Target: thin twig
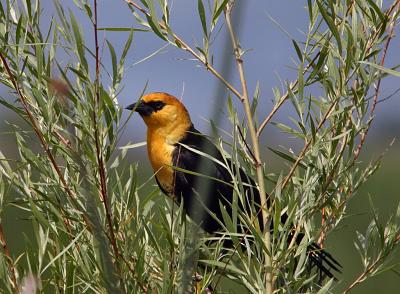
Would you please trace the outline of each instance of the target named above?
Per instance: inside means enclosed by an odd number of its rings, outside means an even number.
[[[323,197],[327,191],[330,185],[334,179],[334,176],[339,166],[340,161],[342,158],[344,154],[348,141],[348,139],[349,135],[346,135],[342,140],[341,147],[338,154],[337,158],[334,164],[333,163],[333,168],[329,175],[327,180],[321,188],[321,197]],[[320,236],[318,240],[318,244],[319,244],[322,250],[324,243],[329,226],[332,222],[327,223],[326,218],[327,216],[326,211],[324,206],[322,209],[321,229]],[[351,121],[350,117],[345,124],[349,125]]]
[[[358,276],[356,280],[344,291],[343,290],[343,294],[345,294],[351,291],[352,289],[363,281],[364,281],[366,277],[375,267],[378,264],[382,257],[381,257],[377,259],[362,273],[362,274]]]
[[[100,141],[99,134],[97,119],[97,113],[99,113],[100,97],[100,61],[99,50],[98,33],[97,24],[98,20],[97,7],[97,0],[94,0],[94,17],[93,22],[95,45],[95,94],[96,98],[93,113],[94,134],[95,140],[96,154],[99,171],[100,181],[100,189],[101,197],[104,207],[106,215],[107,222],[109,230],[109,238],[114,251],[115,259],[115,263],[119,272],[118,260],[120,256],[116,240],[112,218],[111,210],[109,206],[110,203],[108,198],[107,189],[107,183],[105,166],[103,154],[102,145]]]
[[[376,266],[388,256],[395,248],[399,243],[400,241],[400,234],[399,234],[389,248],[389,250],[384,253],[379,255],[374,262],[367,267],[362,274],[360,274],[348,288],[341,293],[346,294],[348,293],[354,288],[365,280],[370,273],[374,270],[375,270]]]
[[[16,276],[15,272],[15,268],[13,262],[10,251],[7,245],[3,229],[2,223],[0,223],[0,243],[4,253],[6,261],[7,261],[9,273],[10,275],[11,283],[15,293],[18,294],[20,293],[18,288]]]
[[[243,98],[239,91],[231,84],[203,57],[194,51],[184,40],[174,33],[171,34],[171,35],[175,42],[177,44],[185,51],[189,53],[204,65],[206,68],[208,70],[222,82],[230,91],[242,101]],[[138,5],[138,4],[131,0],[125,0],[126,3],[132,6],[148,17],[151,15],[144,9]],[[159,24],[162,29],[166,29],[166,25],[160,21]]]
[[[257,181],[261,202],[261,208],[267,208],[267,199],[266,194],[264,173],[262,164],[258,139],[255,126],[252,115],[244,69],[241,49],[232,25],[231,18],[231,14],[235,0],[231,0],[227,5],[224,12],[225,12],[226,25],[230,35],[234,52],[242,88],[242,102],[246,113],[247,123],[253,147],[253,154],[255,161],[255,165],[257,177]],[[264,240],[267,251],[265,254],[266,278],[266,293],[271,294],[274,292],[272,263],[271,239],[269,227],[270,219],[269,211],[266,209],[262,209],[262,213],[264,233]]]
[[[273,108],[266,118],[264,119],[257,130],[257,137],[260,137],[263,130],[275,114],[281,107],[285,101],[289,98],[290,94],[290,92],[292,92],[296,91],[296,87],[298,86],[299,81],[297,78],[297,80],[289,84],[289,89],[279,100],[277,104],[275,104]],[[318,52],[311,62],[306,66],[303,72],[304,75],[314,63],[319,56],[321,52]]]
[[[375,92],[372,105],[370,110],[369,121],[365,130],[362,132],[359,144],[354,152],[354,161],[358,161],[357,160],[361,152],[361,150],[365,142],[374,117],[376,106],[378,102],[378,98],[380,91],[381,82],[381,78],[379,78],[377,84],[375,88]],[[400,8],[400,1],[397,0],[393,7],[398,6],[397,11],[393,17],[390,26],[388,37],[385,43],[384,48],[380,62],[380,66],[384,66],[387,53],[390,43],[394,36],[393,32],[396,25],[396,16]]]

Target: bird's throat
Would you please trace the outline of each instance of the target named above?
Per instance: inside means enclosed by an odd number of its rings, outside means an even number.
[[[148,154],[153,170],[158,181],[164,190],[169,194],[173,194],[174,178],[174,171],[172,167],[173,163],[173,153],[175,146],[169,142],[167,136],[154,131],[148,130],[147,137],[147,144]]]

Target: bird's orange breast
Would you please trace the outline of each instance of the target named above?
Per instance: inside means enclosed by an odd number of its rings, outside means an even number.
[[[163,136],[156,133],[156,132],[149,130],[147,136],[147,144],[148,154],[153,170],[158,181],[162,187],[166,192],[172,196],[173,192],[174,181],[173,158],[173,154],[175,146],[169,144]]]

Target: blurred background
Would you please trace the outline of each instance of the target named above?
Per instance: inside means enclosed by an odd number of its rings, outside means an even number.
[[[391,98],[377,104],[376,115],[360,160],[367,163],[387,151],[380,169],[363,187],[351,201],[347,216],[340,227],[328,237],[327,247],[343,266],[343,271],[335,291],[340,292],[362,271],[361,262],[354,247],[357,230],[364,233],[371,219],[370,195],[383,223],[396,210],[400,197],[400,143],[396,141],[388,150],[391,141],[400,136],[400,109],[399,78],[387,77],[381,85],[380,101],[391,95]],[[219,81],[186,54],[172,46],[165,47],[164,42],[150,33],[135,32],[133,46],[127,58],[123,88],[117,101],[123,107],[136,101],[147,84],[146,92],[160,91],[169,93],[181,98],[188,109],[196,128],[205,133],[210,133],[210,125],[208,121],[216,112],[221,113],[218,126],[230,132],[230,127],[225,114],[227,93],[219,87]],[[272,107],[273,94],[272,89],[277,86],[283,93],[286,88],[284,82],[297,79],[297,70],[294,63],[297,59],[291,40],[302,41],[308,28],[307,1],[293,1],[287,0],[263,1],[247,0],[241,7],[236,22],[242,48],[248,51],[244,58],[249,90],[252,94],[259,82],[260,96],[258,114],[260,121],[268,114]],[[175,0],[171,13],[171,23],[178,34],[191,45],[202,44],[202,34],[197,9],[197,1]],[[99,28],[139,27],[123,0],[99,1]],[[297,150],[301,143],[269,124],[261,140],[262,153],[268,169],[272,172],[278,172],[286,167],[277,157],[267,151],[267,147],[277,148],[283,146]],[[29,225],[20,212],[11,207],[3,213],[6,235],[15,255],[23,251],[22,239],[29,240]],[[391,271],[378,276],[355,288],[352,293],[398,293],[399,276]],[[6,156],[15,157],[15,139],[8,124],[20,124],[17,118],[0,105],[0,149]],[[121,51],[128,36],[127,32],[102,31],[99,35],[102,41],[102,61],[108,69],[110,65],[105,39],[111,41],[117,51]],[[140,118],[134,114],[121,141],[122,145],[144,141],[146,128]],[[212,48],[215,68],[220,69],[223,65],[222,57],[233,52],[226,52],[226,31],[219,25]],[[143,183],[151,174],[150,166],[145,155],[146,149],[142,148],[130,150],[129,157],[132,162],[137,161],[143,174]],[[93,44],[91,26],[84,14],[70,1],[66,4],[82,23],[88,44]],[[394,38],[389,50],[386,63],[387,68],[399,62],[400,39]],[[55,11],[51,0],[43,0],[42,4],[43,14],[44,29]],[[274,121],[288,123],[293,110],[287,105],[274,117]],[[238,85],[235,63],[224,65],[232,70],[228,76],[233,84]],[[0,86],[0,95],[14,101],[13,97],[4,87]],[[105,83],[111,82],[104,72],[101,77]],[[400,263],[400,253],[392,261]],[[236,107],[241,110],[239,102],[233,97]],[[313,95],[318,96],[318,89],[314,90]]]

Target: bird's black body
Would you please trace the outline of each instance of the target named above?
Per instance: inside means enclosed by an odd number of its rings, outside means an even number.
[[[233,190],[232,177],[227,168],[221,164],[232,167],[229,159],[224,159],[219,151],[214,144],[192,126],[187,132],[186,136],[178,143],[173,154],[173,160],[175,168],[175,188],[174,193],[178,201],[182,199],[185,210],[190,217],[206,231],[210,233],[214,233],[222,230],[221,222],[223,217],[220,205],[224,206],[228,214],[232,216]],[[239,169],[242,182],[252,186],[246,186],[245,192],[249,205],[246,207],[247,213],[250,213],[250,202],[259,206],[260,202],[259,194],[255,193],[254,182],[248,179],[242,169]],[[213,160],[197,152],[192,150],[197,150],[213,157]],[[239,209],[243,211],[244,205],[239,204]],[[200,175],[195,175],[186,171],[194,172]]]

